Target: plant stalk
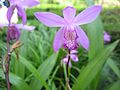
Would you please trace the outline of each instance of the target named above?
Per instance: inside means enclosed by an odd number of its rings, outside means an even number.
[[[72,90],[69,83],[69,69],[68,71],[69,67],[70,57],[70,50],[68,50],[68,56],[69,54],[68,59],[68,61],[66,67],[67,76],[66,79],[67,90]]]

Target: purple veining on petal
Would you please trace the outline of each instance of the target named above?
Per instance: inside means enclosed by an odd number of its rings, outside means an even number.
[[[78,47],[77,40],[78,37],[76,31],[74,29],[70,28],[66,28],[66,30],[64,32],[64,47],[69,49],[72,50],[77,48]]]

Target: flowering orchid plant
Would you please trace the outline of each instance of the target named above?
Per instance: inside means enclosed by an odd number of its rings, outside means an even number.
[[[102,9],[102,7],[100,6],[92,6],[86,9],[80,13],[76,16],[75,17],[76,13],[76,9],[73,7],[67,6],[69,7],[67,7],[63,10],[63,14],[64,18],[61,17],[53,13],[49,12],[36,12],[35,15],[36,18],[47,26],[52,27],[61,27],[56,34],[54,41],[53,47],[55,52],[56,52],[63,46],[65,48],[70,49],[68,50],[73,50],[77,48],[80,45],[87,50],[88,50],[89,46],[89,40],[86,34],[79,26],[80,25],[86,24],[91,22],[95,20],[96,18],[100,13]]]
[[[9,64],[11,57],[11,53],[14,51],[16,51],[14,50],[22,45],[20,42],[19,40],[18,42],[21,32],[20,34],[20,29],[24,29],[29,30],[29,31],[34,30],[35,27],[33,26],[29,26],[25,25],[26,23],[27,18],[25,10],[25,7],[31,7],[36,5],[39,4],[39,1],[31,0],[9,0],[10,3],[10,7],[8,7],[7,13],[2,13],[2,15],[6,16],[1,18],[4,18],[1,20],[3,20],[7,18],[8,23],[0,23],[0,28],[6,27],[6,26],[8,27],[6,41],[7,39],[7,55],[4,61],[3,61],[4,63],[2,64],[4,73],[5,75],[7,86],[7,90],[10,90],[10,86],[9,75],[9,66],[10,62]],[[14,13],[16,7],[17,11],[18,17],[19,15],[22,19],[22,24],[14,24],[12,21],[12,17]],[[15,44],[14,42],[13,47],[10,46],[10,42],[11,40],[15,40]]]
[[[114,66],[116,69],[113,57],[109,57],[111,52],[115,55],[113,51],[118,42],[112,43],[114,44],[104,46],[103,39],[105,44],[111,40],[111,36],[107,32],[103,32],[102,21],[98,17],[102,9],[101,5],[93,5],[87,8],[80,13],[76,14],[77,10],[74,7],[70,6],[65,7],[62,12],[64,16],[60,16],[51,12],[36,12],[34,15],[40,22],[44,24],[44,25],[39,25],[31,15],[31,11],[27,13],[33,18],[29,18],[28,23],[34,23],[38,30],[33,33],[26,34],[25,32],[21,33],[21,30],[33,31],[36,28],[33,26],[26,26],[27,18],[25,10],[28,7],[32,7],[39,4],[39,0],[4,0],[9,3],[4,9],[0,6],[0,31],[1,37],[6,37],[6,39],[0,40],[1,44],[0,45],[2,47],[7,47],[0,49],[3,56],[1,54],[0,59],[2,59],[2,70],[0,67],[0,81],[6,79],[6,86],[4,81],[2,82],[4,86],[3,85],[2,89],[12,90],[10,89],[19,90],[17,89],[24,90],[43,90],[41,89],[49,90],[53,89],[72,90],[86,90],[106,89],[106,87],[103,87],[103,82],[108,81],[107,85],[105,85],[109,90],[108,84],[109,80],[102,80],[108,75],[103,73],[106,69],[105,65],[107,64],[107,68],[108,72],[112,70],[114,72],[115,71],[114,75],[117,75],[117,78],[110,78],[110,84],[110,88],[114,86],[119,80],[112,84],[111,80],[113,81],[119,79],[119,75],[112,67]],[[83,24],[90,24],[86,25],[87,33],[81,28],[81,25],[85,25]],[[56,27],[60,29],[56,32],[50,30]],[[18,20],[18,17],[22,18],[22,20],[18,22],[12,19]],[[4,35],[3,29],[7,29],[6,35]],[[45,25],[51,28],[49,28],[49,31],[45,31],[48,29],[43,26]],[[53,48],[51,48],[51,42],[53,39]],[[90,2],[90,6],[93,0],[85,0]],[[54,41],[53,38],[54,33],[55,34]],[[16,63],[16,59],[20,59]],[[117,72],[120,70],[116,68]],[[59,53],[59,51],[62,47],[62,49]],[[19,49],[22,45],[24,46]],[[32,8],[35,10],[37,8]],[[10,76],[10,81],[8,80]],[[94,22],[91,24],[88,23]],[[89,35],[88,38],[87,34]]]
[[[63,13],[64,18],[62,18],[62,17],[50,12],[36,12],[35,15],[36,18],[47,26],[50,27],[61,27],[56,34],[54,40],[53,47],[55,52],[56,52],[62,47],[63,47],[68,50],[68,55],[63,60],[63,62],[67,64],[66,67],[67,76],[66,79],[67,77],[66,83],[68,90],[71,90],[69,83],[69,77],[68,66],[71,66],[71,62],[70,61],[71,59],[75,61],[79,61],[78,60],[77,56],[72,53],[72,50],[76,50],[79,46],[80,45],[87,50],[89,49],[89,40],[86,34],[79,25],[81,25],[89,23],[95,20],[100,13],[102,9],[102,7],[97,5],[96,6],[92,6],[86,9],[80,13],[76,16],[75,17],[76,13],[76,9],[73,7],[67,6],[69,7],[64,8]]]

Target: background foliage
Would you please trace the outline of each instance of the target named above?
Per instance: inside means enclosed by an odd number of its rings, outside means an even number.
[[[77,8],[77,13],[81,11],[89,5],[93,4],[93,0],[65,0],[65,3],[61,2],[58,2],[61,0],[41,0],[41,5],[40,5],[34,8],[28,9],[27,8],[27,13],[28,19],[27,24],[36,26],[36,30],[32,32],[22,31],[22,35],[20,40],[25,44],[22,47],[18,49],[19,53],[19,57],[18,59],[14,53],[13,54],[11,59],[10,72],[10,79],[11,85],[12,90],[47,90],[45,89],[52,90],[66,90],[65,79],[65,73],[64,65],[61,61],[66,55],[66,54],[65,50],[61,49],[58,53],[54,53],[52,46],[53,39],[55,34],[58,29],[59,28],[49,28],[38,22],[35,18],[33,14],[37,11],[48,11],[56,13],[60,15],[62,15],[62,9],[68,4],[74,4],[75,8]],[[87,33],[89,37],[91,43],[90,48],[88,52],[83,49],[80,47],[78,50],[79,62],[77,63],[72,62],[73,67],[72,65],[70,76],[70,84],[73,88],[71,89],[76,90],[119,90],[120,88],[120,60],[120,43],[116,40],[120,39],[120,7],[116,5],[111,7],[105,3],[103,3],[103,10],[100,17],[97,18],[93,23],[86,25],[82,26]],[[5,35],[6,37],[6,28],[3,29],[5,30],[0,30],[0,90],[6,90],[6,86],[5,79],[2,69],[1,62],[6,52]],[[112,38],[111,42],[105,45],[104,46],[103,39],[103,30],[109,32]],[[95,0],[95,3],[101,3],[102,0],[101,1],[97,0]]]

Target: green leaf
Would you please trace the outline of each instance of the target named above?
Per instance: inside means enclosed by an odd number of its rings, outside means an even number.
[[[32,73],[41,83],[47,90],[49,90],[49,88],[44,78],[42,78],[42,74],[40,74],[32,64],[24,58],[25,57],[20,56],[20,60],[19,60],[28,70],[32,72]],[[34,85],[34,87],[35,87],[35,86]]]
[[[113,59],[109,58],[107,62],[107,63],[109,66],[114,72],[118,77],[120,80],[120,71],[118,67],[116,65],[115,61]]]
[[[92,61],[94,57],[100,53],[98,52],[102,52],[100,51],[104,48],[103,35],[103,27],[100,17],[98,17],[95,21],[87,25],[87,32],[90,42],[90,47],[88,53],[90,61],[91,59]]]
[[[104,90],[119,90],[120,88],[120,80],[119,80],[115,82],[106,89]]]
[[[103,32],[104,29],[103,24],[101,20],[100,15],[96,20],[91,23],[87,25],[87,32],[90,42],[90,47],[88,52],[89,60],[93,60],[93,58],[97,56],[97,54],[98,56],[100,51],[104,49]],[[100,76],[99,72],[95,77],[96,77],[93,81],[90,86],[92,89],[92,90],[96,90],[97,88],[98,83],[99,83],[100,78],[99,74]],[[91,6],[95,4],[95,1],[93,0],[86,0],[86,4],[89,6]]]
[[[90,84],[94,79],[96,75],[100,72],[103,67],[104,64],[108,58],[110,54],[116,46],[118,42],[117,40],[116,42],[105,48],[104,49],[103,51],[99,53],[100,54],[96,56],[93,60],[89,62],[87,66],[83,69],[77,79],[77,80],[73,86],[73,90],[85,90]]]
[[[90,46],[88,56],[89,54],[89,59],[91,60],[98,54],[99,54],[100,51],[101,53],[101,49],[102,50],[104,46],[103,35],[103,31],[104,29],[103,24],[101,20],[100,15],[96,20],[91,23],[87,24],[87,32],[90,42]],[[87,5],[89,6],[94,5],[94,0],[86,0]]]
[[[18,90],[32,90],[32,89],[23,79],[18,76],[13,74],[14,73],[10,73],[9,75],[10,79],[10,83],[15,86]],[[5,79],[3,71],[0,69],[0,77],[1,77]]]
[[[43,80],[47,80],[49,76],[50,75],[53,68],[56,62],[57,58],[57,55],[59,54],[54,54],[51,56],[40,65],[38,69],[39,74],[43,76],[40,76],[45,79]],[[36,79],[35,78],[31,81],[31,85],[30,83],[31,87],[35,90],[40,90],[38,89],[42,88],[41,82],[40,82]]]

